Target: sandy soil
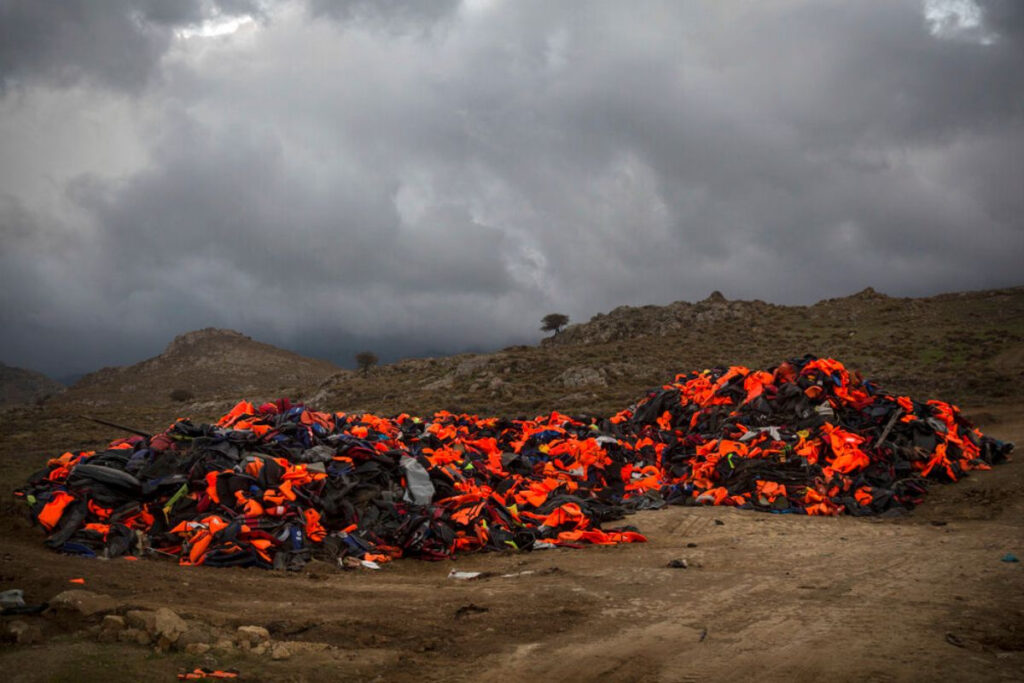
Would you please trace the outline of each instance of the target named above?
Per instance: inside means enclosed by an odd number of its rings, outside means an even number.
[[[181,567],[156,560],[102,562],[59,556],[43,548],[42,535],[5,505],[0,553],[0,589],[23,588],[28,602],[42,602],[71,587],[69,578],[84,577],[84,589],[111,596],[117,615],[138,608],[171,607],[213,642],[244,624],[263,625],[293,653],[285,661],[232,649],[214,649],[206,653],[158,652],[151,646],[104,641],[97,628],[102,612],[87,617],[71,612],[19,619],[43,627],[42,644],[0,644],[0,663],[6,680],[173,680],[177,672],[198,666],[237,667],[243,680],[483,680],[487,681],[552,680],[654,681],[741,680],[1024,680],[1024,568],[1000,559],[1009,552],[1024,558],[1024,461],[1018,460],[950,486],[935,485],[925,504],[906,517],[881,519],[812,518],[715,508],[678,508],[638,514],[629,520],[650,537],[646,545],[462,557],[453,562],[398,561],[379,571],[341,571],[315,562],[300,574]],[[995,436],[1024,445],[1024,412],[1019,405],[989,408],[984,429]],[[452,569],[490,574],[472,581],[447,578]],[[688,569],[667,567],[672,559],[686,559]]]

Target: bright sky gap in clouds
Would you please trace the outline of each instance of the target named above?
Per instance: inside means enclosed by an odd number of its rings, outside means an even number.
[[[178,29],[175,33],[176,37],[185,39],[194,38],[208,38],[232,35],[242,28],[255,23],[251,16],[245,15],[240,17],[220,17],[204,21],[197,25],[191,25]]]
[[[231,327],[264,341],[349,364],[354,351],[372,347],[383,359],[534,343],[542,315],[557,310],[579,321],[617,306],[701,299],[716,288],[729,297],[804,304],[871,286],[895,296],[1021,284],[1019,263],[1024,251],[1024,110],[1019,82],[1024,62],[1024,3],[1013,0],[769,0],[757,3],[618,1],[188,0],[170,3],[147,0],[0,0],[0,287],[0,361],[60,376],[154,356],[176,333],[207,326]]]

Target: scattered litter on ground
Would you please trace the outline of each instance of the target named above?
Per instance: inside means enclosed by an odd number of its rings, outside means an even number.
[[[204,668],[196,668],[191,671],[178,674],[177,678],[183,680],[221,679],[238,678],[239,672],[233,669],[223,670],[216,670]]]
[[[9,608],[21,607],[25,605],[23,590],[19,589],[11,589],[0,592],[0,608],[6,609]]]
[[[1012,553],[1006,553],[1001,559],[1002,562],[1011,563],[1015,563],[1019,562],[1019,558]]]
[[[480,572],[458,571],[453,569],[448,573],[447,578],[457,580],[472,580],[480,578],[484,576],[484,572]]]
[[[454,616],[458,619],[469,615],[489,612],[489,608],[478,606],[472,603],[459,607],[456,611]]]
[[[45,602],[37,604],[28,604],[17,606],[6,607],[0,610],[0,616],[29,615],[36,615],[44,612],[49,608],[50,604]]]
[[[959,648],[967,647],[965,641],[954,633],[946,633],[945,638],[946,642]]]
[[[672,568],[687,569],[689,565],[686,559],[674,559],[668,562],[667,567]]]
[[[681,374],[611,417],[571,416],[553,412],[533,419],[485,417],[441,411],[426,419],[403,414],[388,418],[367,413],[319,412],[283,399],[258,406],[242,401],[213,425],[181,419],[154,436],[133,429],[101,451],[70,451],[52,459],[17,492],[48,535],[46,545],[63,553],[105,558],[146,555],[173,558],[183,565],[250,566],[296,571],[313,558],[371,568],[398,557],[441,559],[476,550],[521,550],[646,541],[633,526],[610,526],[634,511],[674,505],[725,505],[777,514],[870,515],[901,513],[922,501],[929,480],[950,482],[1006,459],[1013,446],[982,434],[952,404],[890,395],[834,360],[805,356],[763,371],[734,366]]]

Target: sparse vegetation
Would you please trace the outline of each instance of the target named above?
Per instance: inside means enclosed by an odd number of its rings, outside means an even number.
[[[540,329],[545,332],[552,331],[557,335],[561,328],[567,325],[570,319],[568,315],[557,313],[549,313],[542,320],[542,326]]]
[[[176,388],[170,394],[170,400],[177,402],[186,402],[192,400],[194,396],[192,392],[186,389],[180,388]]]
[[[368,376],[369,370],[373,367],[378,364],[379,360],[378,356],[372,352],[368,351],[363,351],[355,354],[355,360],[358,368],[362,373],[364,377]]]

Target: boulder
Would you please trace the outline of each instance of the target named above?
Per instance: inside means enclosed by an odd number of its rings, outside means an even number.
[[[152,643],[152,638],[147,631],[139,628],[129,627],[119,632],[117,636],[119,641],[124,642],[135,643],[141,645],[148,645]]]
[[[76,613],[85,617],[115,611],[119,605],[118,601],[110,596],[85,590],[74,589],[64,591],[53,597],[49,602],[51,608],[57,612]]]
[[[102,631],[107,632],[118,632],[122,630],[126,627],[126,622],[124,617],[117,615],[109,614],[104,616],[100,626]]]
[[[185,633],[188,627],[185,621],[173,611],[165,607],[161,607],[154,612],[154,618],[153,629],[151,634],[159,638],[163,638],[172,643],[176,642],[183,633]]]
[[[590,367],[576,366],[567,369],[558,376],[558,380],[562,383],[564,387],[572,389],[587,386],[607,386],[607,381],[605,377],[605,373],[598,369]]]
[[[255,646],[261,643],[264,643],[270,640],[270,635],[268,630],[261,626],[251,625],[237,627],[236,641],[241,645]]]
[[[129,628],[141,630],[147,633],[155,633],[155,628],[156,612],[148,610],[130,610],[125,615],[126,624]]]
[[[7,633],[10,640],[22,645],[27,645],[42,642],[43,638],[42,631],[39,626],[19,620],[15,620],[7,623]]]

